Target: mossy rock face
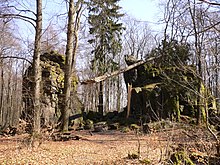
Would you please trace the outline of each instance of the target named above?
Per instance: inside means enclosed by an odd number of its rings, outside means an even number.
[[[65,56],[58,53],[54,51],[50,51],[52,52],[45,53],[40,56],[41,62],[42,73],[41,90],[41,112],[42,110],[41,123],[43,125],[52,125],[58,122],[58,121],[61,116],[61,111],[63,108],[63,101],[64,97],[63,93],[64,87],[64,72],[65,60]],[[27,69],[23,77],[23,92],[22,90],[23,97],[23,101],[25,104],[25,109],[21,118],[27,120],[26,116],[32,117],[28,121],[32,122],[33,111],[32,113],[33,105],[32,100],[33,96],[32,95],[32,91],[34,91],[33,76],[33,67],[31,66],[27,68]],[[70,115],[72,115],[76,113],[80,113],[82,109],[82,104],[76,94],[75,89],[78,82],[76,74],[72,78],[72,83],[73,91],[71,91],[71,107],[72,111]]]
[[[77,114],[73,116],[76,116],[74,119],[72,115],[69,119],[69,124],[71,128],[75,130],[79,128],[84,126],[84,123],[83,118],[81,114]]]
[[[131,131],[129,127],[125,127],[125,126],[121,128],[121,132],[123,133],[127,133]]]
[[[108,130],[108,127],[107,122],[99,122],[95,124],[94,125],[94,132],[104,132]]]
[[[60,54],[59,53],[55,51],[50,51],[52,52],[47,52],[42,55],[41,56],[40,58],[42,62],[45,61],[47,61],[55,63],[56,65],[60,65],[60,67],[58,68],[64,69],[65,63],[65,56]]]
[[[136,124],[131,124],[130,127],[131,130],[135,130],[136,131],[140,130],[140,126],[139,126]]]
[[[170,41],[162,41],[165,45],[161,44],[158,48],[154,49],[149,55],[148,58],[162,55],[151,62],[147,62],[142,65],[136,67],[124,73],[124,77],[126,85],[132,84],[131,100],[130,105],[130,114],[137,116],[141,116],[146,115],[149,117],[149,121],[157,121],[161,119],[169,119],[175,121],[180,121],[180,115],[186,115],[193,118],[196,118],[198,109],[201,111],[203,119],[205,122],[206,115],[204,109],[205,109],[204,105],[207,105],[206,109],[212,110],[213,109],[216,113],[217,106],[215,98],[213,97],[211,93],[205,85],[201,83],[200,79],[197,74],[196,76],[197,70],[196,66],[188,65],[187,59],[191,55],[189,47],[181,43]],[[199,93],[207,98],[206,100],[200,98],[200,103],[197,104],[198,96],[194,91],[200,89]],[[180,59],[185,60],[180,63]],[[134,61],[138,61],[137,59]],[[128,65],[131,63],[127,63]]]
[[[95,121],[93,122],[98,122],[102,120],[102,116],[99,112],[89,111],[85,116],[86,119],[89,119]]]
[[[120,125],[119,123],[113,123],[108,125],[110,131],[111,130],[118,130]]]
[[[94,122],[92,120],[88,119],[85,121],[84,128],[85,130],[89,130],[94,128]]]

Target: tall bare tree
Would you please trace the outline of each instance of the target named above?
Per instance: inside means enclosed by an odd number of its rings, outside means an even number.
[[[123,35],[124,38],[123,43],[124,48],[123,53],[126,54],[134,55],[137,58],[141,59],[145,58],[145,57],[155,45],[153,38],[153,32],[147,22],[143,22],[136,19],[132,17],[128,16],[123,19],[124,25],[125,23],[126,28]]]
[[[70,110],[70,99],[72,87],[72,79],[73,73],[75,70],[75,61],[78,45],[78,32],[80,24],[80,20],[82,8],[82,0],[77,1],[76,5],[73,0],[69,0],[68,3],[69,7],[68,16],[67,37],[66,51],[65,55],[66,55],[65,67],[64,86],[64,108],[62,112],[62,128],[61,128],[63,132],[68,131],[69,118]]]
[[[42,0],[36,0],[36,18],[35,37],[34,52],[33,59],[34,77],[34,94],[33,96],[34,112],[33,131],[37,133],[40,133],[40,126],[41,128],[40,121],[40,114],[41,116],[40,107],[40,101],[41,91],[40,87],[41,79],[41,68],[40,64],[41,46],[42,27]]]
[[[63,48],[62,39],[59,35],[60,35],[59,31],[61,30],[56,29],[55,25],[50,24],[43,33],[42,38],[42,45],[41,43],[42,54],[46,52],[51,52],[49,51],[55,50],[62,54],[66,53],[64,51],[65,48]]]
[[[21,110],[21,104],[17,104],[21,102],[21,94],[17,88],[17,87],[21,85],[17,83],[20,76],[18,73],[19,72],[17,66],[20,62],[17,60],[19,59],[17,55],[21,50],[20,44],[14,33],[14,30],[15,26],[11,20],[11,19],[6,18],[2,18],[1,20],[0,18],[0,78],[0,124],[3,129],[6,127],[11,126],[16,126],[19,118],[13,119],[15,115],[16,116],[18,117],[19,113]],[[8,11],[5,8],[4,12]],[[15,57],[13,58],[8,58],[10,57]],[[0,6],[0,8],[2,7],[4,6]]]
[[[36,0],[36,12],[31,11],[31,9],[27,9],[25,8],[24,10],[20,9],[18,9],[11,1],[12,5],[10,5],[10,1],[8,1],[6,7],[7,7],[12,10],[5,10],[8,12],[1,13],[0,16],[1,18],[16,19],[22,20],[27,22],[31,24],[35,29],[35,40],[34,45],[33,64],[33,68],[34,72],[33,81],[34,86],[33,97],[33,110],[34,114],[33,119],[33,132],[39,133],[40,131],[40,97],[41,93],[40,91],[41,73],[40,62],[41,46],[42,26],[42,0]],[[27,13],[34,15],[37,18],[32,18],[31,16],[27,15]]]

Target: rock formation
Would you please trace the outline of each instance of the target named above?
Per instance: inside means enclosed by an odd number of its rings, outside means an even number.
[[[56,52],[52,51],[49,53],[45,53],[41,55],[42,78],[41,87],[41,92],[42,90],[41,97],[41,125],[52,125],[58,122],[60,118],[63,105],[63,100],[64,78],[64,69],[65,59],[64,55],[59,54]],[[33,70],[32,66],[29,66],[26,71],[23,77],[23,94],[24,110],[21,117],[27,121],[31,122],[33,114],[32,109],[33,104],[32,99],[33,84],[32,80],[33,76]],[[78,113],[82,109],[82,104],[76,95],[75,90],[70,93],[72,93],[71,102],[71,106],[72,114]],[[72,82],[73,88],[76,88],[77,83],[77,79],[76,75],[73,75]]]

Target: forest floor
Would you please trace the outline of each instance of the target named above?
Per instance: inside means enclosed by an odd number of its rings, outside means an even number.
[[[131,131],[124,133],[118,130],[116,131],[109,131],[96,133],[92,133],[88,131],[74,131],[70,132],[80,138],[78,140],[60,141],[54,141],[47,139],[42,140],[37,146],[31,146],[29,135],[25,134],[12,136],[4,136],[0,137],[0,164],[34,164],[74,165],[110,165],[114,164],[118,165],[141,164],[153,164],[151,165],[167,164],[168,160],[171,156],[171,155],[177,151],[184,151],[184,155],[187,155],[193,157],[197,163],[194,164],[210,164],[210,158],[214,157],[216,152],[215,147],[215,142],[212,136],[205,128],[185,125],[173,124],[172,128],[167,128],[154,130],[149,134],[144,135],[135,133],[135,131]],[[140,157],[137,159],[138,151],[140,152]],[[169,164],[172,164],[171,160]]]

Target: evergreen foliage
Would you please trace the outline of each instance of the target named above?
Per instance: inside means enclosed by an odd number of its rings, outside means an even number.
[[[187,63],[192,55],[190,51],[190,45],[186,43],[180,43],[176,40],[166,41],[168,40],[162,40],[162,41],[158,48],[153,49],[150,54],[150,56],[158,56],[162,55],[162,56],[159,60],[161,61],[157,61],[157,64],[161,66],[180,66],[187,65]]]
[[[190,49],[190,45],[181,43],[175,40],[171,41],[165,41],[163,40],[161,45],[157,48],[151,51],[151,56],[160,55],[162,57],[156,60],[154,65],[150,67],[153,72],[150,71],[152,77],[158,81],[163,82],[159,86],[159,90],[154,90],[153,94],[156,98],[159,102],[164,103],[164,107],[160,107],[164,110],[161,113],[161,115],[169,115],[171,118],[175,116],[176,120],[179,120],[180,113],[194,117],[195,113],[196,103],[196,95],[197,91],[196,90],[198,85],[198,78],[196,74],[196,67],[187,64],[192,54],[191,55]],[[153,103],[152,107],[153,106],[158,106]]]
[[[119,22],[120,17],[124,16],[118,12],[122,8],[116,4],[120,1],[118,0],[93,0],[88,3],[89,16],[89,20],[88,21],[91,27],[89,32],[93,35],[93,38],[88,41],[90,44],[94,44],[95,46],[93,52],[92,50],[92,54],[94,54],[94,58],[92,61],[92,69],[97,71],[98,69],[99,74],[103,74],[107,72],[108,71],[112,71],[118,69],[118,63],[114,61],[115,56],[121,51],[122,46],[121,39],[120,37],[124,28],[122,25],[123,24]]]
[[[94,54],[94,58],[91,62],[91,68],[97,75],[102,75],[108,72],[111,72],[119,68],[119,64],[115,58],[120,52],[122,47],[121,39],[120,37],[124,28],[118,19],[124,15],[119,13],[121,7],[117,4],[120,0],[95,0],[88,2],[89,17],[88,21],[91,27],[89,32],[94,37],[87,42],[94,45],[94,50],[90,53]],[[104,106],[104,100],[103,96],[104,86],[103,82],[100,82],[99,87],[99,101],[98,110],[103,116]]]

